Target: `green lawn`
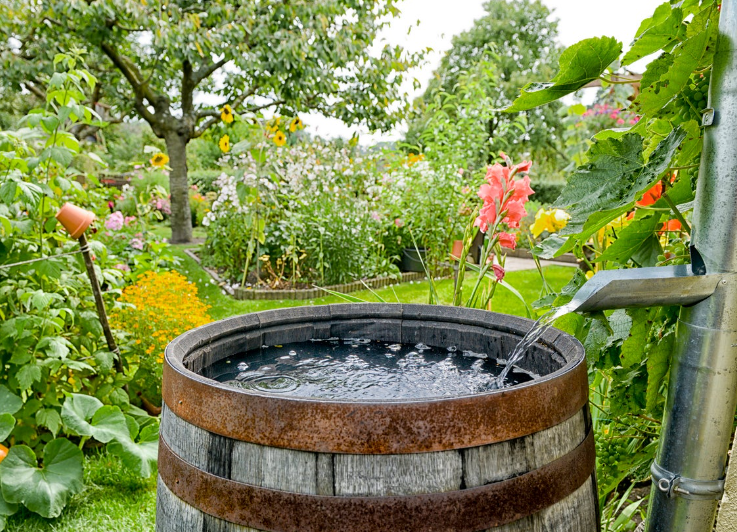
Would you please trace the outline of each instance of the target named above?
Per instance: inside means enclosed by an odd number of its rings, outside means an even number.
[[[155,479],[138,480],[123,469],[117,458],[96,451],[87,457],[85,471],[86,487],[84,492],[76,496],[58,519],[48,520],[24,511],[8,519],[7,532],[153,532],[155,520]],[[198,285],[200,295],[211,305],[210,314],[215,319],[267,309],[291,306],[345,302],[338,297],[330,296],[310,301],[239,301],[223,294],[196,262],[183,252],[183,247],[175,246],[175,252],[182,260],[179,270]],[[386,301],[408,303],[428,303],[428,282],[402,284],[396,287],[380,289],[376,293]],[[539,275],[535,270],[508,273],[506,279],[514,287],[531,303],[539,296],[541,283]],[[506,289],[499,288],[493,302],[494,311],[525,317],[524,305]],[[570,267],[550,266],[544,269],[546,281],[558,291],[571,277],[573,271]],[[452,280],[442,280],[437,285],[441,301],[449,302],[452,291]],[[368,291],[351,294],[367,301],[377,301],[376,296]],[[472,282],[469,276],[465,284]]]

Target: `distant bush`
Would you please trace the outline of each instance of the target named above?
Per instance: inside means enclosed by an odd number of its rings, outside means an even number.
[[[539,203],[545,205],[553,204],[560,195],[565,185],[565,182],[557,183],[546,183],[538,182],[531,185],[535,192],[534,196],[534,200]]]

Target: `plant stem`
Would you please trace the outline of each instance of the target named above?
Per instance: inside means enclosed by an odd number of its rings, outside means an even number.
[[[664,192],[662,195],[662,197],[670,207],[676,217],[682,225],[684,230],[691,236],[691,227],[685,219],[671,198]]]

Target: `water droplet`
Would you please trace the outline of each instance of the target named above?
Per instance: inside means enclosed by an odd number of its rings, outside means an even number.
[[[241,362],[237,365],[237,369],[240,371],[244,371],[248,369],[249,365],[245,362]]]
[[[289,356],[296,356],[297,354],[298,353],[294,350],[290,350],[289,352]]]

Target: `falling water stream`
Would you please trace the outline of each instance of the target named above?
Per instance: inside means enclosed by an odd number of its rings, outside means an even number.
[[[572,309],[568,304],[563,306],[551,309],[540,317],[513,350],[508,357],[507,364],[498,376],[498,383],[499,387],[503,387],[510,371],[513,367],[522,360],[528,349],[538,341],[546,331],[550,329],[555,321],[560,317],[570,312]]]

